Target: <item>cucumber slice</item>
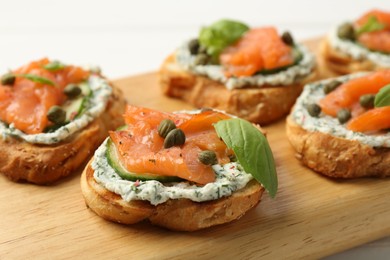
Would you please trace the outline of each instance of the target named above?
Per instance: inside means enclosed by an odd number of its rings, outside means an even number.
[[[66,113],[66,118],[65,123],[67,123],[71,121],[75,118],[81,115],[85,110],[88,105],[89,100],[92,93],[92,91],[89,86],[87,82],[84,82],[79,84],[79,86],[81,90],[81,92],[80,96],[75,99],[67,101],[62,107]]]
[[[64,125],[68,124],[71,121],[83,114],[88,107],[90,98],[92,95],[92,91],[87,82],[85,81],[86,82],[79,83],[78,86],[79,86],[81,90],[81,94],[76,98],[71,100],[67,100],[61,107],[66,113],[66,117],[65,121],[61,124],[57,124],[48,126],[45,128],[43,132],[48,133],[56,131],[56,130]]]
[[[141,180],[139,181],[156,180],[162,182],[175,182],[182,181],[182,179],[178,177],[172,176],[163,176],[155,174],[147,173],[134,173],[127,170],[121,163],[117,153],[117,150],[114,143],[109,139],[107,143],[107,147],[106,156],[109,164],[116,172],[120,177],[127,180],[134,181]]]
[[[92,91],[87,82],[83,82],[77,85],[80,87],[81,91],[81,95],[84,96],[90,96],[92,93]]]
[[[85,97],[80,97],[78,98],[65,103],[62,107],[66,113],[66,118],[65,122],[69,122],[73,120],[79,113],[81,107],[84,101]]]

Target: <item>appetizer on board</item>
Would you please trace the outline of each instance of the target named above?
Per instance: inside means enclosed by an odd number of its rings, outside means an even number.
[[[120,91],[112,86],[100,73],[97,68],[87,69],[44,58],[30,63],[15,70],[10,71],[1,76],[0,95],[0,166],[0,172],[13,181],[26,181],[37,184],[48,184],[70,174],[87,160],[108,134],[108,130],[113,129],[124,123],[120,116],[125,108],[125,102]]]
[[[321,47],[321,55],[324,61],[325,66],[330,70],[338,74],[348,74],[361,71],[369,71],[387,68],[390,68],[390,12],[376,9],[367,12],[355,21],[342,23],[332,29],[328,35],[324,40]]]
[[[272,27],[251,28],[240,22],[229,20],[221,20],[201,29],[197,38],[186,42],[164,61],[160,70],[160,83],[164,94],[168,96],[181,99],[197,107],[208,107],[220,109],[252,122],[266,124],[278,120],[287,114],[302,90],[303,84],[316,76],[315,58],[304,45],[295,42],[289,31],[280,35],[276,28]]]
[[[259,203],[265,188],[273,198],[277,189],[277,179],[273,156],[267,141],[260,128],[244,120],[232,117],[222,112],[209,109],[168,113],[129,105],[124,115],[126,124],[115,131],[110,131],[109,136],[97,150],[81,176],[81,188],[88,207],[104,219],[125,224],[133,224],[147,219],[153,224],[174,230],[193,231],[229,222],[239,218]]]
[[[351,178],[371,176],[378,177],[390,176],[390,70],[381,70],[376,72],[366,73],[358,73],[313,83],[306,85],[302,94],[298,99],[287,120],[287,135],[297,154],[297,158],[310,168],[327,176],[339,178]]]

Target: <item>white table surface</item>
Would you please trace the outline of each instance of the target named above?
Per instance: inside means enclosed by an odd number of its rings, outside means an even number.
[[[390,0],[325,0],[321,1],[305,0],[284,1],[280,0],[224,0],[159,0],[140,0],[136,1],[114,0],[108,1],[94,0],[67,0],[63,1],[47,0],[0,0],[0,74],[32,60],[47,57],[74,64],[95,64],[100,66],[106,76],[113,79],[157,70],[163,59],[184,40],[196,36],[200,27],[211,23],[221,18],[230,18],[240,20],[252,26],[275,25],[281,30],[289,30],[298,41],[323,35],[334,25],[346,20],[355,18],[367,10],[377,7],[390,11]],[[388,237],[329,257],[326,259],[390,259],[390,237]]]

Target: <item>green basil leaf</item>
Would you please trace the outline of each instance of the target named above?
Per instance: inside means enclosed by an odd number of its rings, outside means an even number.
[[[245,32],[249,30],[248,26],[240,22],[229,20],[224,19],[218,21],[207,27],[202,28],[199,34],[199,41],[201,45],[206,47],[207,53],[212,57],[214,61],[218,61],[219,54],[221,53],[223,49],[237,41]]]
[[[239,163],[240,163],[246,172],[251,174],[259,182],[260,182],[269,193],[271,197],[274,197],[277,191],[278,183],[275,165],[273,155],[267,140],[265,136],[255,127],[247,121],[237,118],[232,118],[234,119],[222,120],[213,125],[219,137],[224,141],[227,146],[233,150]]]
[[[358,28],[357,33],[359,35],[363,33],[364,33],[383,30],[385,28],[385,24],[382,23],[378,21],[378,19],[374,16],[370,16],[365,24]]]
[[[55,86],[55,83],[52,81],[44,77],[39,76],[32,74],[19,74],[15,75],[18,77],[22,77],[37,83],[39,83],[54,86]]]
[[[380,89],[378,93],[376,94],[374,102],[374,106],[377,107],[390,106],[390,84],[388,84]]]
[[[66,65],[58,61],[53,61],[49,63],[42,67],[45,69],[49,71],[55,71],[62,70]]]

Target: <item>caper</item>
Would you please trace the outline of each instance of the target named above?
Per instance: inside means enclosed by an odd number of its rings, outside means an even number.
[[[188,44],[189,52],[190,50],[191,55],[195,55],[198,54],[199,48],[200,47],[198,39],[192,39]]]
[[[353,25],[350,23],[344,23],[338,28],[337,33],[338,37],[342,39],[346,39],[349,40],[354,41],[356,37],[355,35],[355,31]]]
[[[325,94],[328,94],[333,91],[339,86],[341,85],[341,82],[336,80],[330,82],[326,84],[325,83],[323,90]]]
[[[321,112],[321,107],[315,103],[312,103],[307,105],[307,110],[309,114],[313,117],[318,117]]]
[[[71,99],[76,97],[80,95],[82,91],[81,92],[81,88],[78,85],[74,84],[68,84],[64,89],[63,91],[66,96]]]
[[[168,119],[165,119],[161,121],[157,129],[158,130],[158,134],[165,139],[169,132],[176,128],[176,126],[174,122],[172,120]]]
[[[207,165],[213,165],[218,163],[217,157],[215,152],[214,151],[206,150],[204,151],[199,152],[198,157],[199,161],[204,164]]]
[[[61,107],[57,106],[52,106],[47,113],[47,117],[49,121],[53,122],[55,124],[61,124],[65,122],[66,118],[66,113]]]
[[[362,95],[359,100],[360,105],[365,108],[373,108],[374,106],[375,95],[373,94],[365,94],[367,95]]]
[[[169,148],[175,146],[183,145],[185,142],[185,140],[186,138],[184,133],[181,129],[177,128],[172,130],[167,134],[167,135],[164,141],[164,148]]]
[[[291,32],[286,31],[282,34],[281,38],[284,43],[291,46],[294,45],[294,40],[291,34],[289,33]]]
[[[5,86],[6,85],[12,86],[14,83],[16,79],[16,76],[14,74],[10,73],[8,73],[4,74],[1,78],[1,84]]]
[[[351,117],[351,113],[348,109],[342,108],[344,109],[340,109],[337,113],[337,117],[340,123],[343,124],[347,122]]]
[[[194,65],[205,65],[207,64],[209,60],[209,56],[207,54],[201,53],[197,55],[196,55],[194,63],[196,64]]]

